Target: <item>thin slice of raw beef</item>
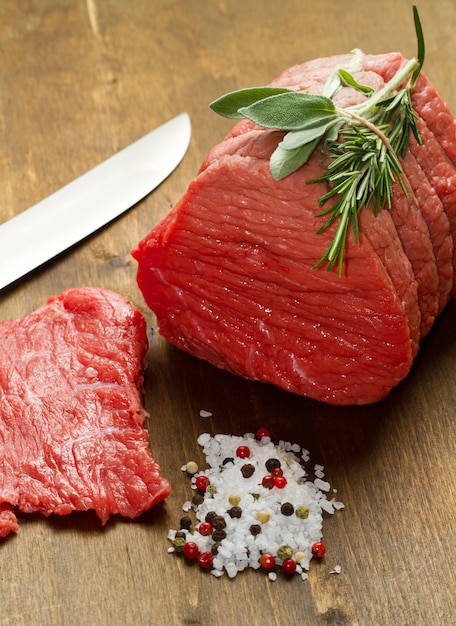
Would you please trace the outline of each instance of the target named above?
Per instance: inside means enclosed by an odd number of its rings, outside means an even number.
[[[20,319],[1,322],[0,328],[0,537],[17,530],[16,512],[66,515],[74,511],[94,509],[104,524],[112,513],[134,518],[161,501],[170,493],[170,485],[161,475],[160,468],[151,456],[142,403],[143,370],[148,345],[145,320],[139,311],[116,293],[96,288],[74,288],[50,299],[43,307]]]
[[[434,308],[434,315],[429,317],[426,327],[421,329],[422,339],[430,330],[436,317],[447,304],[453,287],[454,278],[453,261],[453,239],[449,219],[440,198],[414,154],[410,149],[402,160],[401,164],[410,186],[409,193],[413,193],[417,207],[419,207],[427,225],[436,265],[438,285],[435,291],[437,299],[432,301],[438,305]]]
[[[435,229],[431,237],[440,250],[436,252],[436,258],[439,269],[439,273],[445,283],[450,284],[450,295],[455,296],[455,285],[454,276],[456,272],[456,246],[453,241],[456,234],[456,168],[448,158],[434,135],[421,118],[417,118],[422,143],[420,144],[412,137],[410,143],[410,152],[416,158],[431,186],[439,198],[448,221],[449,229],[449,237],[447,237],[445,229],[440,226],[441,218],[436,216],[434,225],[429,227]],[[446,262],[447,255],[452,249],[452,264]]]

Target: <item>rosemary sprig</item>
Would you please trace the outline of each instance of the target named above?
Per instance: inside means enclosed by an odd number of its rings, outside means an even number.
[[[274,87],[261,87],[231,92],[211,103],[211,108],[220,115],[234,119],[246,118],[263,127],[286,132],[271,157],[270,166],[273,176],[279,180],[292,173],[305,164],[319,143],[323,140],[331,158],[323,177],[308,183],[326,182],[330,190],[318,200],[322,211],[316,215],[327,219],[318,231],[319,234],[337,222],[334,238],[315,268],[326,263],[329,270],[336,266],[340,276],[343,268],[344,251],[349,229],[353,228],[355,239],[358,243],[358,215],[364,207],[371,207],[376,215],[381,208],[391,209],[394,182],[398,181],[406,194],[401,176],[402,170],[399,159],[406,155],[411,133],[420,142],[416,119],[411,103],[411,94],[422,68],[425,53],[424,38],[417,8],[413,6],[413,10],[418,49],[417,57],[411,60],[377,93],[368,86],[359,84],[352,75],[361,67],[361,53],[355,49],[350,67],[340,68],[328,79],[323,95],[315,95]],[[345,109],[337,108],[331,98],[346,84],[366,94],[366,99],[360,104]],[[327,202],[335,200],[328,209],[324,208]]]

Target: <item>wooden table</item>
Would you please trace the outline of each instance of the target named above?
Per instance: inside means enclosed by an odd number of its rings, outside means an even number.
[[[423,344],[411,374],[388,398],[372,407],[336,408],[231,376],[174,349],[155,333],[150,350],[145,402],[151,414],[149,425],[152,451],[175,490],[165,503],[133,522],[114,519],[102,528],[96,516],[86,512],[65,517],[20,516],[20,533],[0,543],[0,623],[5,626],[227,625],[232,624],[269,625],[448,626],[456,614],[456,452],[454,427],[456,411],[456,308],[450,303]],[[136,267],[129,250],[164,216],[186,188],[208,149],[222,138],[232,124],[209,111],[208,103],[228,90],[267,83],[288,66],[318,56],[350,51],[355,46],[372,53],[399,50],[411,57],[416,51],[411,2],[403,0],[353,0],[349,3],[332,0],[173,0],[3,0],[0,5],[0,221],[15,215],[177,113],[188,110],[194,127],[190,148],[180,167],[153,193],[123,217],[41,269],[1,293],[0,314],[2,320],[27,314],[67,287],[94,285],[116,290],[137,305],[154,325],[135,282]],[[309,448],[312,462],[324,464],[327,477],[346,507],[324,521],[327,554],[321,563],[312,562],[309,579],[271,582],[259,572],[248,570],[233,580],[214,578],[168,554],[167,530],[177,525],[183,503],[188,497],[188,483],[179,468],[189,459],[203,460],[195,438],[202,432],[243,434],[265,424],[281,437]],[[427,43],[426,73],[456,112],[456,6],[453,0],[440,0],[419,6]],[[337,563],[342,567],[340,575],[329,574]],[[212,412],[212,418],[200,417],[201,408]]]

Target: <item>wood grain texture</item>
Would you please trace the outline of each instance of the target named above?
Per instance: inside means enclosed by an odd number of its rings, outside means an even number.
[[[92,513],[47,518],[20,515],[20,533],[0,543],[1,626],[114,626],[126,624],[141,626],[248,624],[253,625],[448,626],[456,613],[456,451],[454,429],[456,406],[456,308],[450,303],[423,344],[410,376],[383,401],[369,407],[330,407],[224,373],[169,346],[155,332],[152,336],[145,396],[153,454],[175,489],[166,503],[133,522],[113,518],[103,529]],[[208,103],[228,90],[267,83],[289,65],[359,47],[370,54],[398,50],[413,56],[416,48],[411,5],[407,0],[353,0],[348,4],[333,0],[247,0],[1,0],[0,11],[0,222],[18,213],[183,109],[190,113],[194,129],[190,149],[181,165],[156,191],[121,218],[53,262],[1,293],[0,320],[23,315],[40,306],[48,297],[72,286],[95,285],[114,289],[128,298],[145,313],[153,331],[155,319],[145,306],[135,282],[136,267],[129,250],[162,218],[185,190],[208,149],[222,138],[232,124],[208,111]],[[320,463],[347,508],[325,520],[324,535],[328,551],[324,561],[312,564],[308,582],[296,579],[271,583],[258,572],[247,571],[233,580],[218,580],[167,554],[167,530],[177,524],[189,487],[179,467],[190,458],[203,461],[195,439],[203,431],[241,434],[266,423],[279,438],[298,442],[310,450],[312,463]],[[419,5],[427,46],[426,73],[456,112],[456,6],[453,0],[442,0]],[[213,412],[211,419],[199,417],[201,408]],[[337,563],[343,568],[340,576],[329,573]]]

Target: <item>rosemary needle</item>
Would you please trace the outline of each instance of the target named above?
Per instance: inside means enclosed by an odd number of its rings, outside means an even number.
[[[347,68],[338,69],[328,80],[323,95],[315,95],[274,87],[260,87],[231,92],[211,103],[211,108],[220,115],[234,119],[246,118],[263,127],[285,131],[285,135],[271,156],[270,165],[273,176],[279,181],[305,164],[319,143],[323,140],[329,153],[329,164],[323,176],[307,183],[324,182],[328,183],[329,191],[319,199],[320,211],[317,216],[327,218],[317,233],[323,232],[333,224],[337,224],[332,242],[315,267],[326,264],[329,270],[335,267],[342,273],[345,247],[350,227],[358,243],[358,216],[363,207],[371,207],[376,215],[381,208],[391,209],[394,182],[398,181],[406,193],[401,177],[402,171],[399,159],[406,154],[411,134],[420,142],[416,119],[411,102],[411,94],[422,68],[425,52],[424,39],[418,12],[414,5],[414,22],[418,45],[417,57],[411,60],[377,93],[368,86],[359,84],[352,75],[361,67],[361,53],[354,50],[352,62]],[[360,104],[345,109],[337,108],[331,98],[346,84],[366,94],[366,99]],[[329,208],[325,208],[326,203],[334,198],[334,202]]]

